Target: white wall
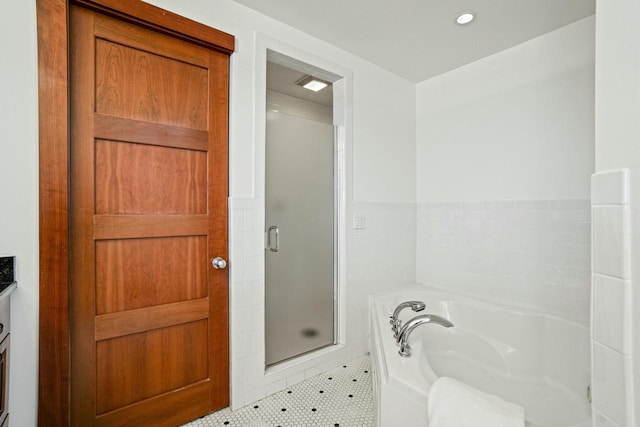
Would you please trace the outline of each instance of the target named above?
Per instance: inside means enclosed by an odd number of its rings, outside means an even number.
[[[600,329],[594,333],[594,406],[597,426],[633,427],[640,421],[640,334],[637,328],[640,323],[640,293],[637,282],[640,275],[640,128],[640,66],[638,61],[640,49],[640,31],[637,23],[640,18],[640,4],[632,0],[622,0],[617,2],[598,1],[596,15],[596,173],[593,178],[594,196],[594,234],[604,230],[607,239],[594,240],[594,283],[601,296],[600,305],[596,300],[593,317]],[[607,261],[613,259],[618,269],[607,268]]]
[[[590,17],[560,29],[421,83],[417,85],[417,202],[583,199],[589,198],[589,175],[593,172],[594,68],[594,18]]]
[[[590,223],[589,178],[594,168],[594,16],[423,82],[417,85],[417,281],[549,313],[588,326],[590,299]]]
[[[11,426],[34,426],[36,421],[38,337],[37,333],[38,305],[38,195],[37,94],[35,1],[13,0],[4,0],[0,3],[4,12],[0,16],[0,102],[0,198],[2,205],[0,212],[0,254],[16,255],[18,288],[11,297],[11,303],[10,408]]]

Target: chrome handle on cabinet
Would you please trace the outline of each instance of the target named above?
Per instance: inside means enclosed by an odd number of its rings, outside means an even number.
[[[227,264],[226,260],[220,257],[216,257],[211,261],[212,265],[215,269],[222,269],[226,268]]]
[[[272,252],[278,252],[279,250],[279,228],[276,226],[270,226],[268,230],[267,237],[267,245],[268,249]],[[272,231],[275,231],[275,246],[272,246],[272,242],[271,238],[272,234]]]

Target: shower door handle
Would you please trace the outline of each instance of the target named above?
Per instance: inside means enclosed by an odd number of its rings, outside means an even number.
[[[272,252],[278,252],[279,250],[279,228],[276,226],[271,226],[268,228],[267,237],[267,245],[268,249]],[[275,232],[275,237],[274,242],[275,240],[275,246],[272,245],[272,232]]]

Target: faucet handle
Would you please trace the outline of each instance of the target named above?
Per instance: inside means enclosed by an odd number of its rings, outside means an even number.
[[[402,325],[402,321],[398,318],[401,311],[405,308],[411,308],[415,312],[421,311],[425,309],[426,305],[423,301],[415,301],[411,300],[409,301],[405,301],[399,304],[395,309],[391,318],[390,323],[392,326],[392,328],[394,339],[397,339],[400,329]]]
[[[426,305],[423,301],[405,301],[397,305],[391,317],[392,321],[398,320],[398,317],[401,311],[405,308],[411,308],[415,312],[421,311],[425,309]]]

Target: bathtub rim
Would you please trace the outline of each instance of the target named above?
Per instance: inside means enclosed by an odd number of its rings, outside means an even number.
[[[446,289],[430,284],[413,283],[406,287],[400,288],[390,291],[385,291],[374,293],[369,296],[372,300],[376,300],[381,297],[418,290],[431,293],[438,295],[449,296],[442,301],[449,302],[472,302],[476,305],[489,306],[520,315],[529,315],[540,316],[559,321],[564,322],[572,326],[589,330],[590,324],[557,315],[541,309],[536,306],[519,303],[511,304],[505,301],[482,296],[475,294],[466,294],[459,291]],[[411,297],[406,298],[411,300]]]

